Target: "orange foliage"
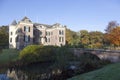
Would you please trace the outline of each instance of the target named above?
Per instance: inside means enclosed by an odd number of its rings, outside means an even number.
[[[106,34],[106,38],[110,41],[110,43],[115,45],[116,46],[120,46],[120,27],[116,27],[112,29],[111,32]]]

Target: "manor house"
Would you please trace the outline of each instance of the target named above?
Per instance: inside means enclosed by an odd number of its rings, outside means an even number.
[[[65,45],[65,28],[66,30],[65,26],[62,25],[58,23],[51,25],[37,23],[33,23],[29,18],[25,17],[22,20],[17,23],[16,21],[13,21],[12,24],[9,25],[9,48],[12,48],[21,49],[27,46],[28,45],[34,44],[41,45],[53,45],[58,46]]]

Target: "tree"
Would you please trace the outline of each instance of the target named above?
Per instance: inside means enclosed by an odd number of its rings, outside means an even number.
[[[116,21],[112,21],[110,22],[109,22],[107,27],[105,31],[106,31],[106,33],[112,32],[111,31],[111,30],[119,25]]]
[[[120,26],[113,28],[110,33],[106,33],[106,38],[109,42],[115,46],[120,46]]]
[[[74,40],[78,37],[77,36],[76,32],[73,31],[69,29],[66,29],[66,41],[68,45],[74,45],[74,41],[75,42]]]
[[[89,32],[86,30],[81,30],[80,33],[80,42],[84,45],[88,45],[89,43]]]
[[[3,48],[8,47],[9,41],[9,35],[8,30],[8,26],[3,26],[1,27],[0,28],[0,48]]]
[[[102,32],[97,31],[93,31],[89,33],[90,41],[89,47],[90,46],[92,48],[99,48],[103,47],[104,35]]]
[[[110,40],[110,35],[108,34],[111,34],[111,31],[118,26],[120,25],[115,21],[111,21],[110,23],[109,21],[107,28],[105,30],[106,32],[104,36],[104,42],[105,46],[111,46],[113,44]]]
[[[89,32],[86,30],[81,30],[77,33],[79,37],[79,45],[82,45],[83,47],[87,47],[89,43]]]

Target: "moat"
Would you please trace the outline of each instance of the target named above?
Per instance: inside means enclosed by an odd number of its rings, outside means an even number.
[[[51,66],[52,66],[51,63],[41,63],[43,64],[28,65],[23,67],[17,68],[18,67],[14,68],[16,67],[6,68],[1,68],[0,71],[0,80],[12,80],[10,79],[15,80],[51,80],[51,78],[53,75],[57,75],[61,73],[62,72],[58,69],[52,69]]]

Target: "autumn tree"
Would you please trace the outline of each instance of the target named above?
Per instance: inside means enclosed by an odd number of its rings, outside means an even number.
[[[106,33],[106,38],[109,42],[115,46],[118,46],[116,47],[120,46],[120,26],[113,28],[110,33]]]
[[[110,21],[108,24],[107,28],[105,30],[106,34],[105,32],[104,39],[104,44],[109,47],[110,46],[114,45],[113,44],[110,39],[110,34],[113,33],[113,29],[114,29],[120,25],[116,22],[118,21]]]

